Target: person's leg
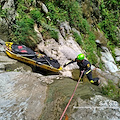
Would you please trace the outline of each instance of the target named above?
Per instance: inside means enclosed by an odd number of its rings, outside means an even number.
[[[92,71],[87,74],[86,75],[89,81],[92,81],[93,80],[92,75]]]
[[[97,76],[96,78],[93,78],[94,82],[95,85],[99,85],[100,84],[100,80]]]
[[[91,72],[87,74],[86,73],[87,77],[92,84],[99,85],[100,83],[100,82],[99,78],[92,78],[92,70]]]

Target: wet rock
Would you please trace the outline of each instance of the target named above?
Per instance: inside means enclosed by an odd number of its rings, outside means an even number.
[[[72,114],[72,119],[77,120],[95,120],[95,119],[99,120],[103,119],[101,120],[114,120],[112,119],[116,120],[120,119],[120,106],[118,102],[113,100],[111,100],[107,98],[100,95],[94,95],[96,96],[89,98],[91,99],[87,101],[87,100],[85,101],[84,99],[84,101],[80,99],[78,99],[78,106],[76,106],[72,107],[76,110],[78,111]]]
[[[1,64],[0,62],[0,70],[5,70],[5,68],[4,64]]]
[[[63,77],[60,75],[52,75],[54,76],[51,75],[49,76],[41,76],[39,77],[39,81],[43,82],[44,83],[49,84],[53,83],[55,79],[61,79]]]
[[[5,70],[8,71],[22,72],[32,71],[32,68],[34,67],[30,67],[30,66],[17,61],[16,63],[10,64],[5,64]]]
[[[46,93],[47,87],[46,85],[42,85],[38,78],[36,74],[29,72],[25,73],[17,72],[8,72],[6,73],[0,73],[0,110],[0,119],[2,120],[14,119],[29,119],[27,120],[33,119],[35,120],[39,118],[39,116],[41,113],[44,106],[44,101],[46,97]]]

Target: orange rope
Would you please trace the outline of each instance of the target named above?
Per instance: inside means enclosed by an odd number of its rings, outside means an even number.
[[[78,86],[80,80],[83,74],[84,70],[80,72],[82,73],[81,74],[76,86],[72,95],[64,111],[60,119],[61,120],[62,120],[63,117],[71,101],[73,97]]]

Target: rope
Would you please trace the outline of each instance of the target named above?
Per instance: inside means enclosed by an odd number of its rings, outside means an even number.
[[[80,72],[82,73],[81,74],[76,86],[72,95],[65,109],[64,108],[64,112],[63,112],[61,117],[60,120],[62,120],[63,117],[71,101],[73,97],[78,86],[80,80],[83,74],[84,70]]]

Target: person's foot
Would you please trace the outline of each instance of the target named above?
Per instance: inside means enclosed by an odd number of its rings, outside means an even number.
[[[98,85],[99,85],[101,81],[100,82],[100,78],[98,81]]]

